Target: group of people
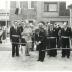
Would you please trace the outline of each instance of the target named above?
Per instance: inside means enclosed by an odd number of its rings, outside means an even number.
[[[58,26],[60,25],[54,24],[50,24],[49,22],[46,26],[45,22],[42,21],[37,24],[38,26],[38,28],[34,29],[34,26],[31,24],[25,24],[25,22],[21,21],[23,22],[19,23],[16,21],[15,20],[12,24],[11,28],[10,29],[10,39],[12,43],[12,57],[16,56],[14,55],[19,56],[19,49],[20,45],[21,45],[23,53],[25,53],[26,56],[30,56],[29,51],[32,50],[33,52],[34,48],[34,45],[36,45],[36,50],[40,52],[39,53],[38,60],[36,61],[40,61],[43,62],[45,57],[45,55],[46,51],[48,56],[49,55],[51,57],[56,57],[57,55],[57,49],[61,49],[62,51],[62,57],[68,56],[66,57],[69,58],[70,56],[70,40],[72,32],[70,27],[68,26],[67,22],[64,22],[63,27]]]
[[[29,49],[30,49],[32,45],[31,46],[32,40],[31,42],[32,29],[31,30],[32,25],[31,28],[29,24],[26,24],[25,26],[25,22],[21,21],[21,23],[17,22],[19,21],[15,21],[10,25],[12,25],[10,29],[10,39],[12,43],[12,57],[16,56],[14,55],[19,56],[19,48],[21,47],[22,52],[25,53],[26,56],[30,56],[29,53]],[[25,49],[25,52],[23,52],[24,50],[22,49]],[[26,48],[23,47],[26,46]]]

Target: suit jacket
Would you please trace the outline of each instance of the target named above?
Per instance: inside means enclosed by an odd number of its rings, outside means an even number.
[[[19,42],[20,34],[20,30],[18,28],[16,29],[13,27],[11,27],[10,30],[10,38],[12,42],[17,42],[18,43]]]
[[[58,29],[57,28],[53,28],[52,36],[54,37],[58,37]]]
[[[39,33],[40,34],[36,35],[36,40],[42,42],[38,45],[38,49],[39,51],[47,49],[46,48],[46,43],[47,45],[46,40],[47,40],[46,37],[46,33],[44,29],[42,27],[39,31]]]
[[[61,36],[67,36],[67,37],[71,36],[71,28],[67,27],[66,31],[65,29],[64,31],[64,27],[61,31]]]

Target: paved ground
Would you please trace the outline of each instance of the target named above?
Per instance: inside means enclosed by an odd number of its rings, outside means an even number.
[[[0,51],[10,51],[12,46],[11,45],[10,39],[8,37],[6,40],[2,40],[2,43],[0,43]]]
[[[63,70],[61,71],[66,70],[67,71],[68,70],[72,70],[72,52],[71,55],[70,59],[65,58],[61,58],[61,54],[62,53],[58,52],[58,56],[54,58],[52,56],[51,58],[46,55],[44,62],[39,62],[37,61],[38,57],[38,52],[35,51],[31,52],[30,51],[30,56],[28,56],[22,55],[20,52],[20,57],[16,57],[12,58],[11,55],[11,51],[0,51],[0,72],[1,70],[4,71],[12,71],[10,70],[19,71],[19,70],[26,71],[24,70],[29,71],[33,70],[36,71],[41,71],[45,70],[43,71],[47,70],[46,71],[50,70],[54,71],[55,70]]]
[[[45,70],[43,71],[47,70],[45,71],[52,70],[63,70],[61,71],[66,70],[67,71],[68,70],[72,70],[72,50],[71,53],[70,59],[65,58],[61,58],[61,51],[58,51],[58,53],[57,57],[53,58],[52,56],[50,59],[49,55],[48,57],[46,53],[45,61],[43,62],[39,62],[37,61],[38,57],[38,53],[39,52],[35,51],[30,52],[30,56],[28,56],[22,55],[21,50],[20,53],[20,57],[16,57],[12,58],[11,55],[11,44],[9,39],[6,40],[8,41],[6,41],[1,44],[0,45],[0,72],[1,70],[6,71],[10,71],[8,70],[12,71],[10,70],[19,71],[19,70],[26,71],[24,70],[31,71],[29,70],[40,71],[38,70],[42,71]]]

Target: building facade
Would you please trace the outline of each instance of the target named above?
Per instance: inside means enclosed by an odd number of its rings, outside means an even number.
[[[0,28],[1,30],[2,26],[7,26],[8,27],[10,23],[9,18],[9,11],[7,12],[6,10],[2,9],[0,9]]]
[[[72,29],[72,5],[71,3],[68,7],[70,10],[70,26]]]
[[[38,8],[37,12],[38,10],[37,14],[38,12],[38,17],[37,15],[38,20],[42,20],[46,22],[51,22],[49,23],[55,24],[53,23],[60,24],[62,27],[62,25],[65,21],[69,22],[67,23],[70,24],[69,19],[70,21],[70,17],[69,10],[66,9],[66,2],[38,2],[38,5],[36,6],[40,6],[36,8]],[[40,8],[40,9],[39,10],[39,8]]]
[[[70,21],[70,14],[68,9],[66,9],[66,2],[62,1],[62,2],[57,1],[59,2],[55,1],[57,2],[53,1],[55,2],[52,2],[48,1],[50,2],[46,1],[48,2],[44,1],[28,1],[30,2],[26,1],[22,1],[18,2],[14,1],[11,1],[10,6],[10,18],[11,22],[13,20],[28,20],[28,22],[32,22],[36,21],[34,22],[44,21],[45,23],[49,22],[53,24],[56,23],[61,25],[65,22],[68,22],[69,25],[70,23],[69,19]],[[18,8],[18,14],[15,14],[15,13]]]
[[[36,9],[36,2],[35,1],[29,2],[28,1],[21,1],[19,2],[19,6],[17,6],[18,2],[15,1],[11,1],[11,3],[10,3],[10,19],[12,22],[13,20],[29,20],[29,21],[32,21],[37,19],[37,9]],[[19,10],[18,10],[19,12],[18,12],[18,15],[14,13],[16,12],[17,7]],[[29,4],[30,3],[30,4]],[[29,5],[29,6],[28,5]]]

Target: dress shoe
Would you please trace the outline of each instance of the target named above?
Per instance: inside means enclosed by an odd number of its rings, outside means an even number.
[[[25,56],[29,56],[31,55],[27,55]]]
[[[19,57],[19,55],[15,55],[18,57]]]
[[[65,56],[62,56],[63,59]]]
[[[39,61],[41,60],[36,60]]]
[[[14,57],[14,55],[11,56]]]
[[[70,58],[68,55],[67,58]]]
[[[45,60],[40,60],[42,62]]]

